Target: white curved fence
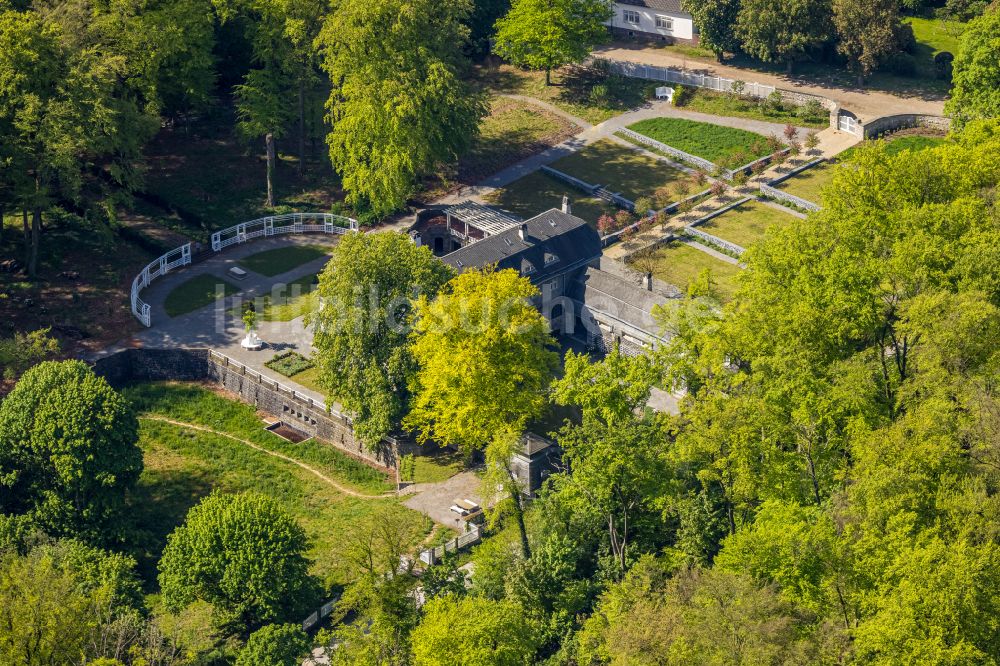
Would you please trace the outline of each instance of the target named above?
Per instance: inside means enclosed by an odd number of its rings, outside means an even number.
[[[244,243],[257,238],[288,233],[315,233],[342,234],[358,229],[358,223],[354,219],[327,213],[293,213],[261,218],[235,225],[212,234],[212,250],[217,253],[232,245]],[[188,243],[166,253],[149,264],[134,278],[131,289],[131,308],[135,317],[146,327],[151,326],[151,306],[141,299],[141,292],[154,280],[175,269],[192,263],[193,243]]]

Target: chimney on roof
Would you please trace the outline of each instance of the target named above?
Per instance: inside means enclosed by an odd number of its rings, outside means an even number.
[[[528,236],[528,229],[526,223],[521,223],[518,234],[520,239],[523,241],[526,241]]]
[[[571,214],[571,206],[570,201],[567,195],[563,195],[562,202],[562,206],[561,208],[563,213],[567,214]]]
[[[642,278],[642,286],[646,288],[648,291],[652,291],[652,272],[646,272]]]

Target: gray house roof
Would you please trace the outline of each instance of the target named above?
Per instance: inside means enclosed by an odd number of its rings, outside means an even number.
[[[575,266],[581,266],[601,256],[601,243],[598,233],[582,219],[553,208],[524,222],[525,238],[520,238],[522,225],[465,246],[443,257],[443,261],[461,272],[494,264],[500,269],[513,269],[537,283]]]
[[[652,314],[654,307],[658,305],[664,305],[681,295],[675,288],[665,289],[666,285],[657,285],[651,290],[624,277],[595,267],[590,267],[580,277],[569,296],[582,304],[594,314],[622,324],[655,337],[660,337],[659,327]]]
[[[688,14],[681,6],[681,0],[616,0],[619,4],[632,5],[666,12]]]

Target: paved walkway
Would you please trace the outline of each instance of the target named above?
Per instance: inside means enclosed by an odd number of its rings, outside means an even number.
[[[802,77],[789,76],[738,68],[728,65],[677,56],[655,47],[639,46],[631,47],[620,44],[612,44],[596,50],[593,56],[658,66],[684,68],[694,72],[771,85],[784,89],[831,98],[864,121],[888,115],[906,113],[943,114],[944,96],[929,93],[907,96],[882,91],[845,87]]]
[[[405,501],[404,505],[428,516],[436,523],[464,532],[464,521],[449,508],[458,500],[469,499],[481,505],[480,490],[481,481],[474,471],[465,471],[451,477],[444,482],[432,484],[418,484],[407,489],[413,496]]]

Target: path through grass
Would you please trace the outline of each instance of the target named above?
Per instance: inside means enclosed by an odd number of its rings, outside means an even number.
[[[413,523],[412,543],[417,544],[430,527],[426,518],[403,507],[395,497],[381,497],[394,486],[380,473],[315,440],[294,445],[264,430],[252,407],[220,396],[198,385],[156,383],[133,386],[124,392],[142,417],[140,443],[144,453],[145,468],[131,506],[141,540],[139,556],[148,575],[171,530],[182,522],[189,508],[215,489],[225,492],[256,491],[272,496],[305,528],[312,541],[311,557],[315,560],[314,570],[330,585],[347,583],[351,574],[339,552],[352,533],[366,527],[382,511],[398,512]]]

